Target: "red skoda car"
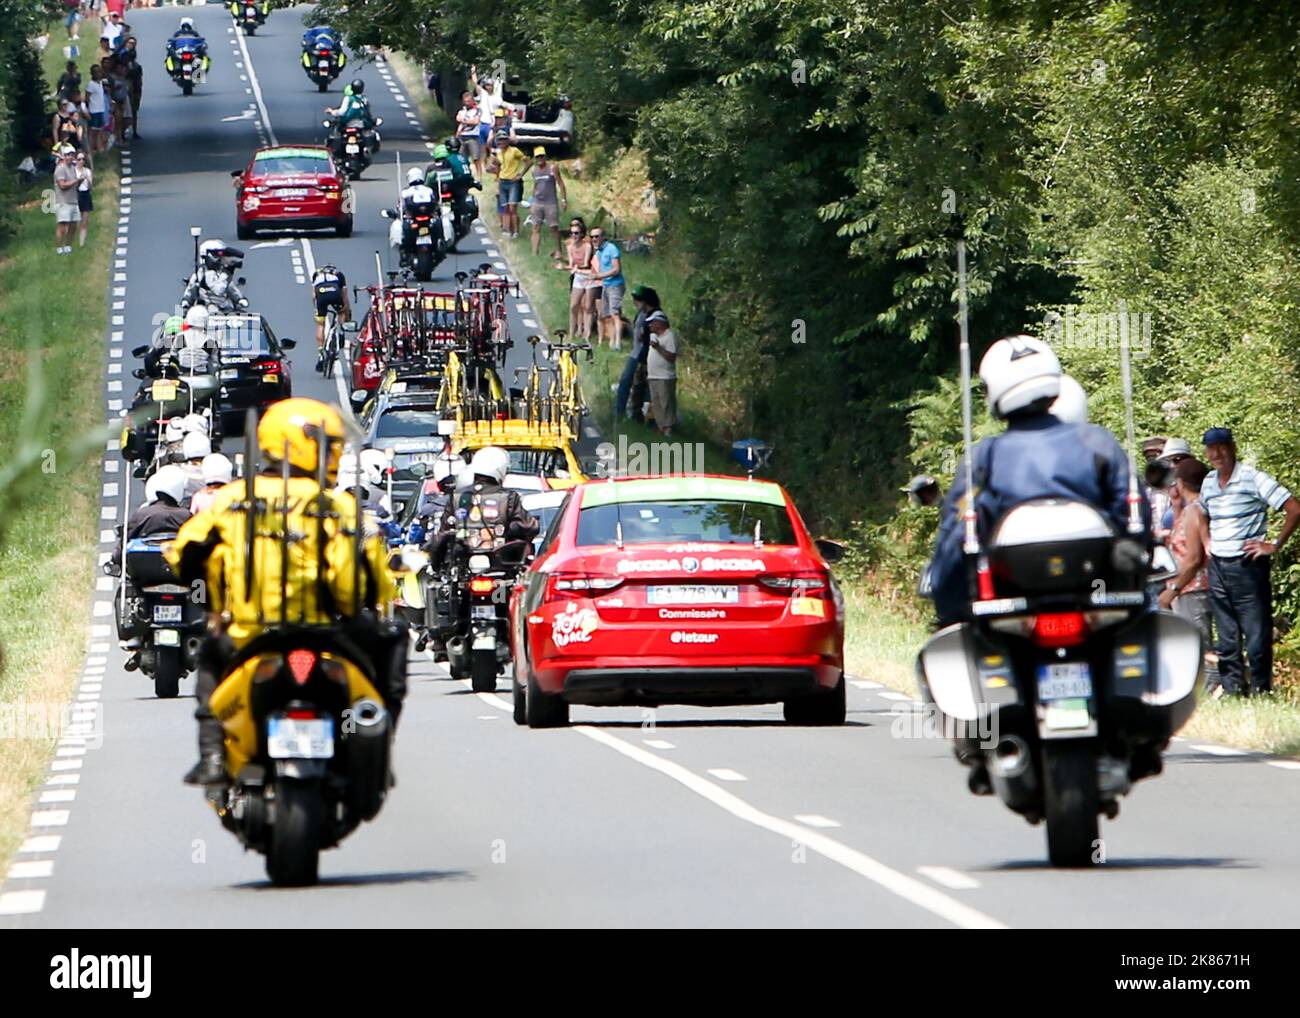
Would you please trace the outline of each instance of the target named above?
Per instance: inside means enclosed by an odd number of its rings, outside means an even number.
[[[276,146],[257,150],[244,170],[235,172],[237,234],[240,239],[252,239],[259,229],[333,229],[339,237],[350,237],[353,227],[353,193],[345,178],[336,168],[329,150],[323,146]]]
[[[835,542],[812,540],[788,494],[775,482],[695,475],[594,481],[575,486],[551,523],[536,557],[511,593],[514,721],[537,728],[567,723],[569,705],[750,704],[783,701],[786,721],[797,724],[841,725],[845,717],[843,599],[828,567],[844,553]]]

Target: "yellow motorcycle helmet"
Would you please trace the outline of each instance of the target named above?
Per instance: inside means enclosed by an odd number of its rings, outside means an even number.
[[[326,459],[326,483],[332,485],[336,482],[345,436],[345,426],[342,416],[336,408],[318,400],[301,397],[294,397],[274,403],[265,411],[258,425],[257,438],[262,454],[269,461],[278,465],[287,456],[290,466],[314,477],[317,469],[318,442],[323,435],[328,444]]]

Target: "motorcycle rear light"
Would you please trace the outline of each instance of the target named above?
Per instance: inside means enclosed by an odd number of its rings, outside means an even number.
[[[285,716],[290,719],[297,720],[310,720],[318,717],[317,711],[307,708],[292,708],[285,711]]]
[[[192,60],[193,54],[188,52],[182,53],[182,58],[184,61],[188,61]]]
[[[316,655],[313,651],[299,648],[288,653],[288,661],[290,670],[295,680],[299,685],[303,685],[307,682],[316,661]]]
[[[1035,619],[1033,627],[1033,639],[1040,647],[1065,647],[1078,645],[1084,641],[1088,631],[1087,620],[1082,612],[1040,613]]]
[[[475,578],[470,580],[468,585],[471,593],[481,596],[491,594],[495,585],[495,581],[490,578]]]

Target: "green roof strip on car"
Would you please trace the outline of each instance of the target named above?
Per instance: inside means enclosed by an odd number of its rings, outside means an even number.
[[[321,159],[325,159],[327,154],[323,149],[292,147],[283,147],[259,151],[255,156],[255,161],[291,157],[301,157]]]
[[[726,478],[682,476],[641,479],[618,482],[596,482],[587,486],[583,495],[583,508],[619,503],[711,499],[722,501],[747,502],[784,506],[785,500],[780,487],[772,482]]]

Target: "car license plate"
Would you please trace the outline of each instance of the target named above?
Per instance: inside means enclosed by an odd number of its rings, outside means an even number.
[[[326,759],[334,756],[333,720],[329,718],[313,719],[299,719],[274,717],[269,719],[267,737],[267,754],[274,759],[298,758],[305,759]]]
[[[405,454],[406,461],[412,464],[416,463],[433,464],[438,461],[440,454],[436,452],[418,452],[416,453]]]
[[[647,588],[647,602],[652,605],[715,604],[737,604],[739,599],[739,591],[737,586],[711,585],[673,585],[671,586],[651,586]]]
[[[236,380],[240,377],[240,373],[238,369],[225,369],[220,372],[219,376],[221,380]]]
[[[273,384],[279,382],[279,375],[275,373],[267,373],[262,376],[263,383]]]
[[[180,643],[180,631],[163,629],[155,631],[153,639],[156,646],[166,646],[179,647]]]
[[[478,619],[494,620],[497,614],[495,605],[473,605],[471,608],[471,618]]]
[[[305,188],[280,188],[275,191],[275,196],[283,198],[298,197],[304,197],[309,194],[309,190]]]
[[[1063,700],[1086,698],[1091,697],[1093,693],[1089,665],[1085,662],[1066,662],[1062,663],[1040,664],[1038,668],[1038,698],[1040,703]]]
[[[181,622],[183,618],[183,605],[155,605],[153,612],[153,621],[157,623],[160,622]]]

